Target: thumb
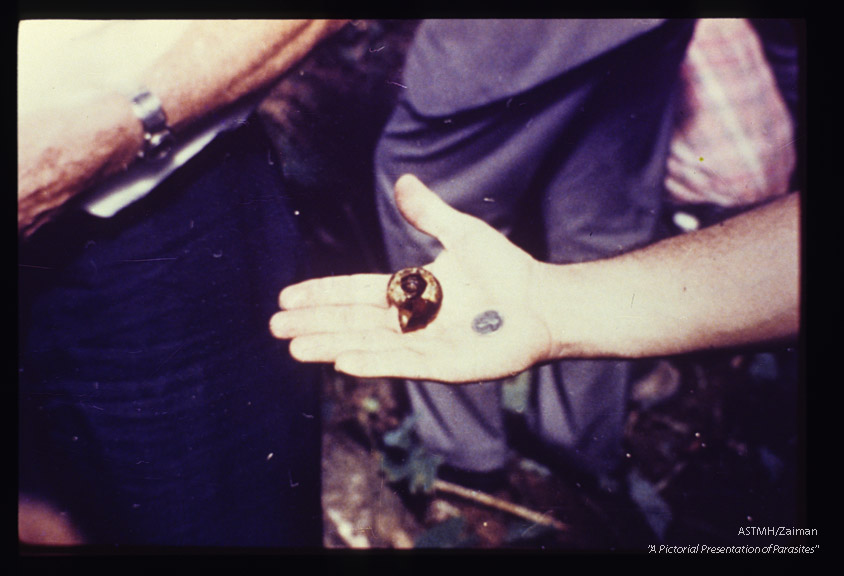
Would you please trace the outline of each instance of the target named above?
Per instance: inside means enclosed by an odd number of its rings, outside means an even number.
[[[465,237],[469,230],[483,224],[480,220],[459,211],[449,205],[420,181],[415,175],[405,174],[398,179],[395,186],[395,193],[397,206],[405,219],[418,230],[435,238],[446,248],[456,245]]]

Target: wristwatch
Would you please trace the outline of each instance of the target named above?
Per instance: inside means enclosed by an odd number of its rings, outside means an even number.
[[[167,123],[167,119],[160,100],[147,89],[141,89],[132,98],[133,111],[142,123],[144,134],[144,144],[138,155],[141,159],[150,160],[160,160],[168,156],[173,147],[175,140]]]

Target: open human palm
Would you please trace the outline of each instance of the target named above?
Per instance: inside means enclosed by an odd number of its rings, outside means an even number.
[[[281,310],[270,319],[270,330],[276,338],[291,340],[290,354],[299,361],[333,363],[337,370],[359,377],[394,377],[462,383],[502,378],[515,374],[548,357],[552,338],[539,309],[542,265],[484,222],[450,207],[412,175],[405,175],[396,183],[396,201],[403,215],[410,224],[439,241],[444,249],[433,262],[425,266],[440,282],[443,294],[442,305],[435,319],[423,329],[401,333],[396,308],[388,306],[386,291],[389,274],[363,274],[310,280],[284,289],[279,296]],[[485,330],[476,326],[485,313],[494,320]]]

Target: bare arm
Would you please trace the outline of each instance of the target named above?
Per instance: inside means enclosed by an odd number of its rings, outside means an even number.
[[[633,357],[671,354],[695,350],[773,340],[796,335],[799,328],[800,243],[799,222],[800,194],[791,195],[715,226],[667,240],[617,258],[571,266],[544,266],[547,284],[556,288],[546,293],[543,304],[554,332],[553,357],[592,355]]]
[[[797,193],[712,228],[670,239],[620,257],[573,265],[550,265],[536,261],[482,221],[454,210],[414,178],[405,176],[396,184],[397,203],[410,224],[438,239],[445,249],[427,268],[442,284],[443,302],[436,319],[422,330],[401,334],[395,309],[388,308],[385,295],[388,276],[375,274],[319,279],[288,287],[280,295],[281,311],[272,317],[269,327],[276,337],[291,340],[291,355],[303,362],[333,362],[338,370],[360,377],[398,377],[458,383],[497,379],[512,375],[538,363],[573,357],[639,357],[665,355],[713,347],[752,343],[796,335],[799,327],[799,197]],[[492,333],[477,333],[472,322],[486,311],[495,311],[504,322]]]
[[[18,146],[18,233],[29,234],[65,202],[104,177],[126,168],[135,158],[143,143],[142,129],[132,112],[128,95],[143,85],[159,97],[171,126],[177,133],[202,117],[270,83],[306,55],[320,41],[344,25],[343,21],[276,20],[268,21],[214,20],[172,24],[153,21],[123,21],[106,23],[92,33],[55,47],[41,60],[21,50],[19,91]],[[153,61],[144,58],[157,41],[166,46]]]

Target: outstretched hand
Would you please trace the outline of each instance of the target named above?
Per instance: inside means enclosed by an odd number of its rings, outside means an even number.
[[[402,334],[399,326],[397,309],[388,306],[386,291],[389,275],[365,274],[311,280],[283,289],[279,299],[282,310],[272,317],[270,327],[274,337],[291,340],[291,355],[299,361],[333,363],[338,371],[361,377],[396,377],[458,383],[497,379],[512,375],[547,357],[550,347],[550,333],[535,307],[534,293],[541,283],[542,265],[481,220],[454,210],[413,176],[405,175],[396,183],[396,198],[399,209],[410,224],[439,241],[444,249],[435,261],[425,266],[441,283],[443,294],[442,306],[434,321],[422,329]],[[495,331],[478,331],[473,327],[476,317],[493,310],[503,321]]]

